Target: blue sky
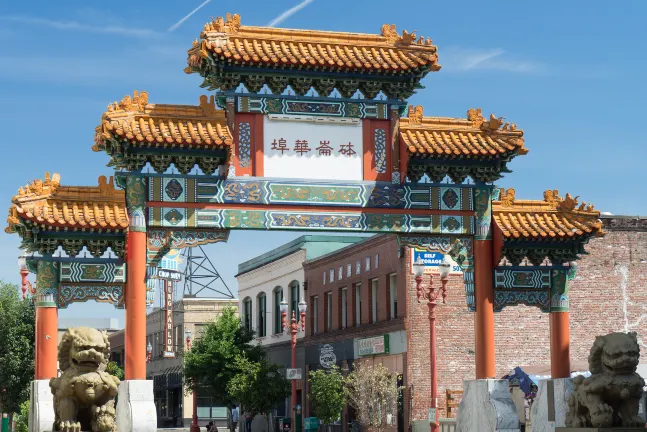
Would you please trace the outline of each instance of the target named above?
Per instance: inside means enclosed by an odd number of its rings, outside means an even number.
[[[463,117],[469,107],[481,107],[486,115],[494,113],[524,129],[529,155],[515,159],[509,166],[514,172],[498,184],[516,189],[518,198],[540,198],[545,188],[575,194],[603,211],[619,214],[647,214],[645,191],[647,148],[644,136],[642,111],[647,95],[645,55],[647,2],[640,0],[614,2],[573,0],[533,2],[502,0],[492,3],[468,0],[395,3],[385,0],[362,1],[344,0],[318,0],[302,2],[303,7],[277,25],[282,27],[376,33],[384,22],[434,39],[443,69],[423,80],[427,88],[412,98],[411,103],[424,105],[426,115]],[[63,2],[40,1],[4,2],[0,6],[0,106],[1,144],[5,157],[0,177],[0,202],[8,206],[18,187],[48,171],[60,172],[63,184],[95,184],[99,175],[111,175],[105,155],[91,152],[94,129],[107,105],[136,90],[148,90],[150,102],[198,104],[200,77],[185,75],[186,51],[211,16],[223,16],[226,12],[240,13],[243,25],[266,25],[300,2],[296,0],[212,1],[178,25],[179,21],[200,5],[201,1],[93,1],[67,0]],[[229,243],[208,248],[228,284],[234,289],[237,264],[296,237],[292,233],[232,232]],[[18,237],[0,233],[0,278],[17,283]],[[123,316],[107,305],[77,304],[62,312],[60,316]]]

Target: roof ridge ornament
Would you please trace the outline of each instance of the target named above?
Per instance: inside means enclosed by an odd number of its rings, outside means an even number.
[[[482,113],[482,108],[470,108],[467,112],[467,119],[472,122],[474,127],[487,131],[508,131],[513,132],[517,131],[517,124],[506,122],[504,117],[496,118],[495,114],[491,114],[490,118],[487,122]]]
[[[144,112],[148,104],[148,94],[146,91],[138,92],[136,89],[133,93],[133,97],[127,95],[119,102],[114,102],[108,106],[108,112],[123,111],[129,111]]]
[[[414,45],[431,47],[433,43],[431,39],[421,36],[416,43],[416,30],[410,33],[403,29],[402,35],[398,34],[395,24],[384,24],[381,28],[381,35],[386,38],[387,42],[391,44],[404,45]]]
[[[49,195],[55,193],[60,185],[60,176],[57,172],[50,176],[50,172],[46,172],[44,181],[40,179],[37,179],[29,183],[24,187],[20,187],[18,191],[18,195],[14,197],[14,200],[21,198],[25,198],[37,196]]]
[[[409,105],[408,110],[408,117],[410,124],[421,124],[422,122],[423,117],[424,107],[420,105],[414,107],[413,105]]]
[[[204,31],[207,32],[212,31],[220,33],[235,34],[239,32],[241,25],[240,14],[236,14],[226,13],[226,19],[219,17],[215,18],[211,17],[211,22],[206,23],[204,27]]]
[[[98,179],[98,186],[99,192],[101,197],[106,197],[110,198],[111,197],[119,196],[123,193],[121,191],[116,189],[115,186],[114,177],[110,175],[109,179],[105,176],[101,175]]]
[[[506,207],[510,207],[514,206],[515,200],[515,196],[516,192],[515,189],[511,188],[507,189],[501,188],[500,190],[500,194],[499,199],[501,206]]]

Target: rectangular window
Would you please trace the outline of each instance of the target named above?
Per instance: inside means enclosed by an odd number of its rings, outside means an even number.
[[[327,272],[324,271],[323,274],[323,285],[327,284],[326,283],[326,280]]]
[[[330,269],[329,272],[329,277],[330,283],[333,283],[334,281],[334,275],[335,277],[334,269]]]
[[[361,264],[360,260],[357,260],[356,263],[356,275],[359,275],[361,272]]]
[[[376,254],[375,256],[374,269],[378,269],[379,265],[379,254]]]
[[[264,294],[258,297],[258,337],[266,337],[266,297]]]
[[[361,283],[357,283],[355,287],[355,300],[356,298],[355,307],[355,325],[360,327],[361,323]]]
[[[397,290],[397,284],[396,273],[389,275],[390,311],[390,319],[394,319],[398,317],[398,313]]]
[[[332,292],[328,292],[327,294],[326,292],[326,331],[331,331],[332,327]]]
[[[280,304],[283,299],[283,291],[280,287],[274,291],[274,308],[273,312],[274,316],[274,333],[277,334],[281,333],[283,329],[282,328],[281,317]]]
[[[341,293],[341,328],[346,328],[347,326],[347,290],[346,288],[342,288]]]
[[[371,298],[372,303],[371,308],[372,306],[372,322],[374,323],[378,321],[378,280],[374,278],[371,282],[372,296],[372,300]]]
[[[338,280],[341,280],[343,277],[343,268],[341,265],[338,269]]]
[[[252,303],[251,299],[246,299],[244,302],[244,325],[246,330],[251,331],[252,331]]]
[[[349,264],[347,266],[347,277],[351,277],[352,275],[352,266],[353,265]]]
[[[313,334],[318,334],[319,330],[318,329],[318,318],[319,314],[318,305],[318,296],[314,296],[313,299],[312,315],[311,315],[313,319],[312,323],[314,324],[312,326],[313,330]]]
[[[368,272],[371,270],[371,257],[366,257],[365,262],[365,271]]]

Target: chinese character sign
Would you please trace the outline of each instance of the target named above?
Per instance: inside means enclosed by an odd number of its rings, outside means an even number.
[[[363,180],[362,155],[362,124],[319,124],[308,122],[277,120],[266,117],[264,121],[264,176],[278,178],[293,178],[323,180],[350,180],[359,181]]]
[[[439,274],[439,270],[438,265],[442,263],[445,255],[441,252],[429,251],[415,248],[411,248],[411,264],[416,263],[418,259],[422,259],[425,264],[425,274]],[[462,271],[458,265],[449,257],[452,264],[450,274],[462,274]],[[413,267],[411,266],[410,272],[413,274]]]

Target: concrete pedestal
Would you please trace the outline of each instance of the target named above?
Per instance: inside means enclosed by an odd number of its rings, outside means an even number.
[[[532,405],[530,418],[531,422],[530,432],[555,432],[556,428],[565,426],[565,421],[568,410],[568,399],[573,390],[573,380],[570,378],[555,379],[543,380],[539,382],[538,393]]]
[[[156,408],[154,403],[153,380],[130,380],[120,382],[118,393],[118,401],[116,409],[116,418],[118,431],[139,432],[157,432],[157,419]]]
[[[490,380],[476,380],[464,382],[464,393],[458,409],[456,432],[520,432],[520,424],[516,407],[510,396],[509,384],[508,380]]]
[[[49,384],[49,380],[36,380],[31,382],[30,403],[30,408],[28,422],[29,428],[29,432],[43,432],[53,430],[54,423],[55,419],[53,397]]]
[[[625,428],[621,427],[601,428],[576,428],[562,427],[558,427],[554,430],[557,432],[644,432],[646,428]]]

